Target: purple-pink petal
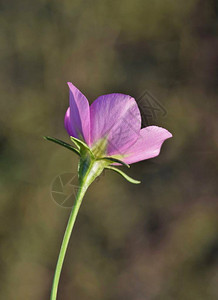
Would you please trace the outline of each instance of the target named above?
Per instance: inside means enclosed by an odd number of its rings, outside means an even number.
[[[95,149],[106,146],[106,153],[100,152],[99,155],[103,155],[118,157],[129,164],[158,156],[162,145],[165,140],[173,136],[170,132],[163,128],[155,126],[151,126],[141,129],[141,116],[135,99],[130,96],[122,94],[112,94],[100,96],[94,101],[90,107],[87,99],[72,83],[68,83],[70,95],[70,107],[67,109],[64,122],[68,134],[72,136],[85,141],[87,145]],[[106,144],[102,140],[105,139]]]
[[[87,99],[72,83],[68,82],[69,90],[70,102],[70,106],[67,111],[65,115],[65,127],[69,135],[84,140],[89,146],[90,144],[90,117],[89,104]]]
[[[144,160],[158,156],[162,145],[165,140],[172,137],[172,134],[167,130],[161,127],[155,126],[148,126],[148,127],[141,129],[137,140],[129,149],[125,154],[125,158],[122,160],[129,164]]]
[[[71,127],[70,116],[70,108],[69,106],[65,114],[64,123],[65,127],[67,131],[70,136],[73,136],[74,133]]]
[[[132,145],[135,141],[140,131],[141,125],[141,116],[135,99],[130,96],[122,94],[118,94],[114,94],[104,95],[99,97],[91,104],[90,111],[90,124],[91,128],[90,137],[90,143],[95,144],[99,140],[103,138],[107,138],[107,155],[113,155],[122,153]]]

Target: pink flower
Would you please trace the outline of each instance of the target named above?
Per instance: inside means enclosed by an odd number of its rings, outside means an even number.
[[[68,82],[70,97],[70,104],[65,116],[65,127],[69,135],[84,141],[91,149],[97,157],[102,157],[106,156],[120,159],[126,163],[129,164],[155,157],[159,155],[162,144],[167,139],[172,137],[172,134],[166,129],[156,126],[151,126],[141,129],[141,116],[135,99],[127,95],[117,93],[99,96],[90,106],[87,99],[72,83]]]

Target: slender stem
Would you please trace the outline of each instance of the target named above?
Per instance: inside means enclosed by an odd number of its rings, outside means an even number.
[[[68,222],[63,239],[58,259],[54,276],[50,300],[56,300],[59,281],[62,268],[66,252],[70,238],[74,225],[79,209],[86,191],[89,186],[94,180],[98,176],[100,175],[103,170],[105,165],[101,162],[92,160],[88,154],[87,157],[85,152],[83,157],[81,158],[79,166],[79,175],[80,187],[78,191],[74,207],[72,209]]]
[[[56,300],[59,281],[62,268],[65,256],[69,241],[75,222],[82,200],[87,189],[87,186],[81,185],[81,188],[79,188],[77,195],[76,201],[74,206],[72,209],[68,222],[63,239],[58,259],[54,276],[51,294],[50,300]]]

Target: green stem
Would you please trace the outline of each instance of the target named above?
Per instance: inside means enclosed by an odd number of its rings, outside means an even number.
[[[63,239],[58,259],[54,276],[53,283],[50,300],[56,300],[59,281],[62,268],[66,252],[70,238],[75,222],[79,209],[88,186],[86,185],[81,184],[81,186],[78,191],[77,196],[74,207],[72,209],[68,222]]]
[[[54,276],[51,294],[50,300],[56,300],[59,281],[62,268],[66,252],[70,238],[75,222],[79,209],[86,191],[91,183],[93,182],[96,177],[100,175],[103,170],[105,166],[105,162],[98,161],[92,160],[89,153],[87,155],[87,151],[84,151],[81,155],[79,166],[79,177],[80,187],[78,191],[74,207],[72,209],[68,222],[65,232],[60,251],[58,259]]]

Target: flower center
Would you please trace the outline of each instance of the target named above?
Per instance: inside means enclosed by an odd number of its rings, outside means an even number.
[[[103,138],[99,140],[94,144],[92,145],[91,149],[96,158],[100,158],[106,156],[107,154],[107,139],[105,138]]]

